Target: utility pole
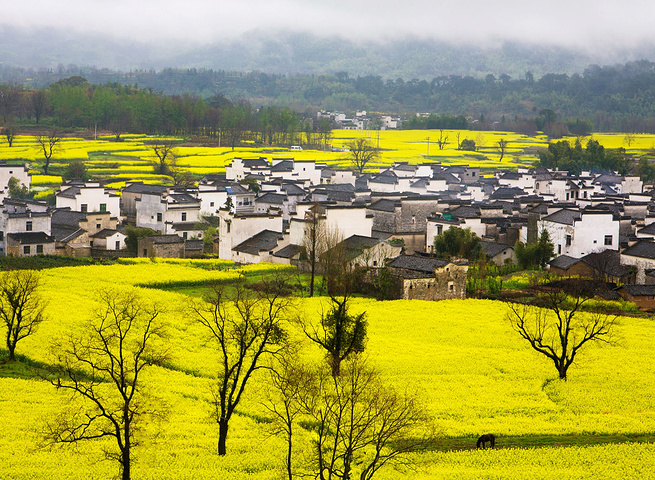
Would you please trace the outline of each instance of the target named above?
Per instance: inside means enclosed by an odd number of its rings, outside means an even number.
[[[427,137],[427,153],[426,157],[429,157],[429,153],[430,141],[430,137]]]

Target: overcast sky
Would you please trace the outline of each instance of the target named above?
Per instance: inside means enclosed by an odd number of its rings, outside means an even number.
[[[202,43],[237,35],[255,29],[287,29],[311,31],[323,35],[342,35],[354,38],[387,40],[399,35],[412,35],[463,42],[480,43],[508,40],[526,40],[532,43],[582,46],[593,50],[613,46],[631,47],[655,40],[655,2],[651,0],[497,0],[158,0],[34,0],[28,1],[0,0],[0,24],[23,26],[55,26],[87,32],[96,32],[142,40],[182,39]]]

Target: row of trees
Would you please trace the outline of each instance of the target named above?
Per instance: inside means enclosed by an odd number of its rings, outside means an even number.
[[[116,84],[92,85],[81,77],[71,77],[52,84],[48,89],[30,90],[18,85],[0,84],[0,120],[10,145],[17,131],[27,125],[37,126],[46,123],[59,129],[84,128],[93,131],[98,129],[113,132],[118,141],[123,133],[198,135],[210,137],[233,147],[243,140],[255,141],[264,144],[296,144],[325,145],[329,139],[332,125],[327,117],[315,122],[311,113],[304,116],[289,108],[267,107],[256,109],[245,100],[231,101],[219,94],[206,99],[191,94],[168,96],[150,90]]]
[[[25,72],[37,86],[65,76],[88,74],[94,83],[103,83],[109,79],[116,85],[138,85],[171,95],[181,97],[187,93],[209,98],[213,95],[226,94],[233,98],[256,99],[263,104],[285,106],[292,109],[311,108],[315,111],[320,109],[361,110],[397,112],[437,112],[454,116],[463,114],[478,119],[482,115],[489,121],[502,121],[504,116],[508,123],[519,123],[524,119],[540,121],[538,113],[543,109],[555,109],[565,121],[591,122],[593,130],[601,131],[655,132],[655,107],[653,89],[655,75],[652,62],[639,61],[613,66],[591,66],[582,73],[573,75],[550,73],[537,78],[530,71],[519,77],[488,75],[481,78],[457,75],[438,76],[430,80],[422,79],[383,78],[377,75],[351,77],[345,72],[321,75],[273,75],[260,72],[245,73],[192,69],[186,70],[166,69],[159,72],[147,71],[134,71],[127,73],[73,69],[54,75],[50,72]],[[17,71],[11,78],[21,78]]]

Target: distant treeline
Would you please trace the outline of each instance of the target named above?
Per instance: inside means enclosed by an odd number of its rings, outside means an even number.
[[[308,119],[319,109],[353,112],[357,110],[403,114],[411,117],[418,112],[435,114],[432,120],[413,120],[408,124],[418,128],[430,128],[428,124],[434,120],[455,117],[458,123],[465,119],[469,126],[479,124],[478,128],[500,128],[525,132],[546,128],[553,138],[568,132],[584,134],[587,130],[655,133],[655,62],[638,61],[615,66],[590,66],[581,74],[547,74],[537,79],[529,72],[519,79],[504,75],[479,78],[452,75],[435,78],[431,81],[421,80],[385,79],[379,76],[351,76],[344,72],[322,75],[272,75],[260,72],[240,73],[223,71],[188,69],[165,69],[161,71],[133,71],[124,73],[101,69],[72,67],[39,71],[0,67],[0,80],[10,85],[25,85],[32,90],[48,87],[49,95],[56,89],[62,90],[61,79],[72,77],[84,77],[91,84],[105,86],[91,88],[95,92],[110,90],[115,94],[125,87],[139,100],[136,105],[126,106],[133,116],[144,119],[137,122],[143,131],[193,131],[204,126],[200,111],[193,110],[203,102],[210,107],[221,102],[233,105],[248,105],[257,112],[261,106],[272,106],[302,113]],[[71,119],[81,115],[109,124],[108,116],[98,111],[64,112],[54,99],[63,95],[57,92],[50,104],[60,122],[79,125],[81,119]],[[171,105],[181,105],[180,109],[171,109]],[[154,110],[148,102],[157,104]]]
[[[60,130],[86,129],[113,132],[117,140],[125,133],[197,136],[215,139],[225,145],[235,146],[246,140],[269,144],[288,144],[299,143],[317,145],[325,145],[333,126],[327,117],[315,122],[313,118],[305,118],[289,108],[272,106],[256,109],[246,100],[231,101],[221,95],[214,95],[205,99],[193,94],[167,95],[114,82],[95,86],[81,76],[73,76],[55,82],[47,88],[33,89],[18,85],[0,84],[0,130],[7,134],[35,127],[42,129],[53,128]]]

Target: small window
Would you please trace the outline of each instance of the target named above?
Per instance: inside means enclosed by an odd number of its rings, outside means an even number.
[[[148,252],[147,249],[144,248],[143,251],[143,256],[146,257],[148,256]]]
[[[86,204],[81,204],[81,212],[83,213],[87,213],[88,209],[88,205]]]
[[[210,202],[210,207],[214,207],[214,202]]]
[[[605,235],[604,240],[604,245],[609,246],[611,246],[613,241],[613,236],[611,235]]]
[[[100,212],[105,212],[107,211],[107,207],[105,203],[101,203],[103,204],[100,204],[99,209]]]
[[[442,234],[443,230],[443,226],[442,225],[438,225],[437,228],[437,233],[438,235]]]
[[[26,224],[26,231],[32,231],[33,227],[33,225],[32,221],[27,221]]]
[[[96,228],[99,229],[101,229],[101,224],[96,224]]]
[[[452,291],[454,290],[454,284],[450,283],[449,286],[449,290]]]
[[[181,217],[182,221],[186,221],[187,220],[187,216],[186,212],[183,212],[181,215]]]
[[[226,222],[227,228],[227,233],[230,233],[231,227],[231,222]]]
[[[572,238],[571,235],[566,235],[566,247],[571,246],[572,242]]]
[[[36,253],[39,254],[43,254],[43,245],[37,245],[36,248]]]
[[[182,239],[187,239],[187,232],[183,232],[182,237],[184,238]]]
[[[157,222],[162,222],[163,217],[162,213],[157,213]]]
[[[4,232],[0,231],[0,242],[3,241],[4,241]]]
[[[120,250],[120,241],[116,241],[115,244],[115,248],[116,250]]]
[[[375,259],[373,262],[373,266],[377,266],[377,262]]]
[[[90,241],[90,247],[93,247],[94,246],[94,242],[92,241]]]
[[[558,244],[558,254],[561,254],[561,244]]]
[[[28,255],[31,253],[30,245],[25,245],[23,248],[23,254]]]

